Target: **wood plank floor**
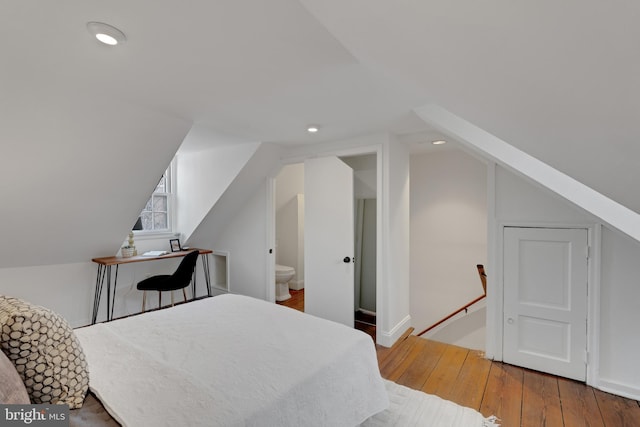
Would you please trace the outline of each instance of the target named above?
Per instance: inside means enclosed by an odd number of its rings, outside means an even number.
[[[500,419],[503,427],[529,427],[533,426],[558,427],[640,427],[640,402],[598,391],[582,383],[485,359],[481,352],[428,340],[412,335],[408,333],[391,348],[376,346],[380,370],[383,377],[411,388],[433,394],[479,411],[486,416],[495,415]],[[304,291],[294,291],[290,300],[281,304],[304,311]],[[371,336],[375,337],[375,327]]]
[[[640,427],[640,406],[638,402],[599,391],[582,383],[522,368],[485,359],[480,352],[424,339],[410,334],[391,348],[377,347],[380,370],[383,377],[411,388],[433,394],[479,411],[485,416],[496,415],[504,427],[517,426],[575,427],[579,426]]]

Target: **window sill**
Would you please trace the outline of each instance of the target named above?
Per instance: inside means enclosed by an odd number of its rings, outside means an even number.
[[[157,239],[178,238],[180,235],[180,233],[168,231],[134,231],[134,239],[138,241]]]

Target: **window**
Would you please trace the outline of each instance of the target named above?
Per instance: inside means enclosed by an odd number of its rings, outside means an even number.
[[[140,217],[141,229],[139,223],[134,229],[153,232],[170,232],[172,228],[172,191],[171,168],[170,166],[162,176],[150,198],[141,212]]]

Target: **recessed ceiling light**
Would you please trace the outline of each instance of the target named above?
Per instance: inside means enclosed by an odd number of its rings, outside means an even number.
[[[433,143],[431,144],[436,145],[441,145],[446,143],[446,141],[444,140],[436,140],[431,142]]]
[[[126,41],[126,37],[124,33],[118,29],[110,25],[104,23],[96,22],[88,22],[87,27],[90,33],[94,35],[96,39],[105,44],[113,46],[122,43]]]
[[[319,126],[315,125],[309,125],[307,128],[307,132],[311,133],[315,133],[319,131]]]

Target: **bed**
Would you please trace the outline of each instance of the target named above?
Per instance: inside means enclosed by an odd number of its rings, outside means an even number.
[[[47,309],[0,295],[0,347],[13,361],[0,370],[26,385],[32,404],[42,387],[32,383],[40,375],[32,369],[34,377],[26,378],[20,363],[35,358],[45,366],[40,371],[62,371],[62,377],[44,379],[64,391],[57,403],[67,403],[70,407],[70,427],[216,426],[354,426],[373,427],[423,425],[438,426],[495,426],[495,419],[486,419],[476,411],[382,379],[378,369],[375,347],[370,337],[360,331],[254,298],[228,294],[196,301],[170,308],[74,330],[59,316]]]
[[[387,392],[378,370],[374,345],[370,337],[360,331],[249,297],[227,294],[141,315],[75,330],[87,358],[91,375],[90,388],[114,419],[124,426],[194,425],[225,426],[244,425],[301,426],[354,426],[388,407]]]

